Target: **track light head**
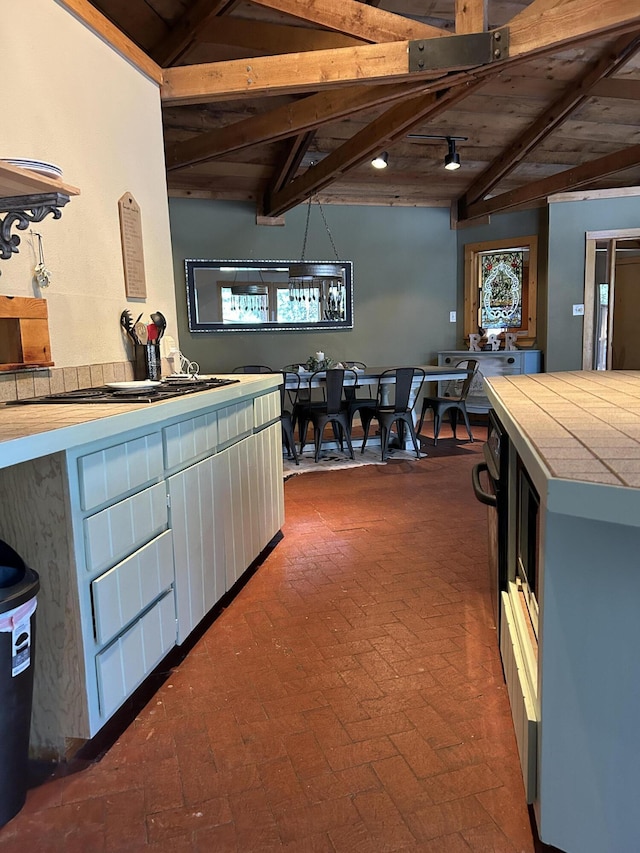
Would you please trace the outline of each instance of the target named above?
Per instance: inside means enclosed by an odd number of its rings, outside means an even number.
[[[448,151],[444,159],[444,168],[451,171],[459,169],[461,165],[460,156],[456,149],[455,139],[448,137],[446,138],[448,145]]]
[[[385,150],[371,161],[372,166],[377,169],[383,169],[387,167],[388,163],[388,154]]]

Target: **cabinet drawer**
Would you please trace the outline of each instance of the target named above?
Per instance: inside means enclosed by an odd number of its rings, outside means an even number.
[[[100,645],[109,641],[166,590],[172,586],[174,576],[172,550],[172,536],[169,530],[91,583],[96,639]]]
[[[216,449],[218,442],[217,412],[211,412],[204,415],[185,420],[163,429],[164,456],[165,468],[172,469]]]
[[[114,499],[155,479],[163,473],[162,443],[160,433],[158,432],[115,445],[79,458],[78,465],[81,505],[85,511]]]
[[[246,400],[223,408],[218,411],[218,438],[220,446],[224,446],[229,444],[241,437],[253,432],[253,400]]]
[[[175,607],[172,589],[146,613],[126,632],[107,648],[96,656],[96,665],[101,716],[106,719],[113,713],[155,667],[175,644],[176,636]]]
[[[276,391],[257,397],[254,401],[254,427],[258,429],[265,425],[278,419],[280,415],[280,392]]]
[[[88,571],[93,572],[108,568],[154,537],[167,528],[168,522],[166,487],[163,481],[85,519],[83,523],[84,529],[86,565]]]

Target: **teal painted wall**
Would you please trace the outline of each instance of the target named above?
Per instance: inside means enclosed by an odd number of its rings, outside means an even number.
[[[554,203],[544,208],[492,217],[490,224],[451,231],[447,209],[340,206],[323,207],[340,258],[354,262],[354,329],[340,332],[321,332],[189,334],[187,324],[184,270],[184,258],[300,259],[307,209],[304,204],[286,214],[284,227],[256,226],[253,204],[172,199],[170,209],[180,342],[183,353],[199,362],[204,372],[224,372],[241,363],[266,363],[275,368],[304,359],[320,348],[332,357],[358,359],[370,364],[434,363],[438,350],[462,347],[462,314],[464,302],[464,244],[538,234],[539,243],[537,348],[543,350],[545,371],[581,369],[583,318],[572,316],[572,305],[583,302],[586,231],[640,227],[640,198]],[[318,209],[313,206],[306,255],[309,260],[332,260],[334,255]],[[449,311],[457,310],[459,323],[449,323]]]
[[[582,368],[582,353],[583,319],[572,315],[572,306],[583,302],[584,298],[586,232],[640,227],[640,197],[630,197],[579,202],[557,202],[549,205],[547,325],[548,323],[546,366],[547,371],[574,370]]]
[[[184,268],[184,259],[300,259],[307,211],[306,203],[285,214],[286,226],[256,226],[254,204],[171,199],[170,212],[176,286],[180,345],[182,352],[199,363],[203,372],[222,372],[244,363],[263,363],[277,369],[286,364],[304,360],[319,348],[333,358],[354,358],[372,364],[435,363],[437,350],[456,348],[461,342],[462,332],[449,321],[449,311],[459,309],[455,232],[450,229],[449,209],[352,206],[323,206],[324,212],[340,258],[354,261],[354,329],[337,332],[282,332],[189,334],[187,323]],[[334,256],[319,210],[312,206],[306,256],[310,260],[332,260]]]

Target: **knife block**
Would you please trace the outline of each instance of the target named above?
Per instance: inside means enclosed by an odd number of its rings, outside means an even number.
[[[38,367],[52,366],[48,322],[48,307],[45,299],[21,297],[0,296],[0,371],[6,371]]]

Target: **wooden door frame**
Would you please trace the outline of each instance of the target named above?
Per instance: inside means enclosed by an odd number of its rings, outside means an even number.
[[[596,293],[595,271],[596,261],[596,242],[610,241],[608,266],[609,288],[609,305],[607,355],[607,364],[611,362],[611,348],[613,336],[613,307],[615,280],[615,253],[617,242],[629,239],[640,239],[640,228],[621,229],[586,232],[585,257],[583,343],[582,370],[594,370],[594,348]]]
[[[469,335],[478,331],[478,297],[479,291],[477,285],[479,273],[478,260],[480,253],[491,251],[511,250],[519,248],[527,248],[529,252],[528,271],[528,300],[522,307],[527,319],[526,333],[517,340],[522,349],[534,347],[537,331],[537,287],[538,265],[538,238],[536,234],[522,237],[465,244],[464,249],[464,337],[467,342]]]

